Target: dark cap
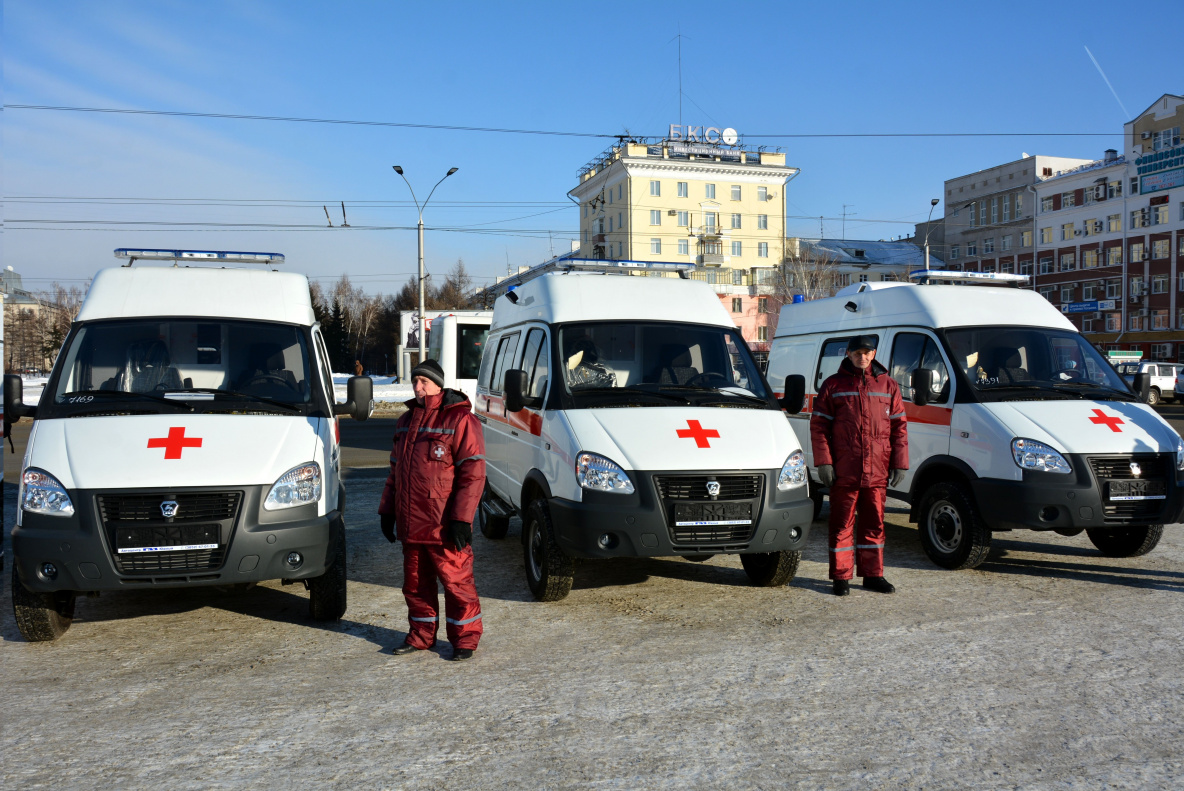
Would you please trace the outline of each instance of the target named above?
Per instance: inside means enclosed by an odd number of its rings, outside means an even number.
[[[850,339],[847,345],[847,352],[864,349],[875,351],[877,347],[877,337],[870,335],[860,335]]]
[[[417,376],[421,376],[427,378],[443,388],[445,386],[444,373],[443,369],[435,360],[428,358],[414,367],[411,372],[411,378],[413,379]]]

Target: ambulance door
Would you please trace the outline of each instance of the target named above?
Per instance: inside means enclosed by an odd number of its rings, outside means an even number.
[[[528,473],[533,469],[541,466],[542,411],[549,372],[549,341],[546,327],[540,325],[527,328],[521,357],[516,367],[526,372],[527,382],[525,397],[526,406],[517,413],[507,412],[509,436],[507,441],[508,457],[511,461],[513,478],[520,488]]]
[[[521,332],[517,330],[499,336],[488,371],[483,365],[482,378],[479,383],[478,400],[474,411],[484,427],[488,483],[498,497],[517,506],[520,492],[520,484],[515,484],[512,473],[513,464],[509,451],[510,428],[504,403],[504,381],[505,371],[510,368],[517,355]]]
[[[909,472],[899,490],[906,491],[910,490],[912,476],[928,458],[950,453],[952,408],[955,384],[949,375],[950,367],[935,336],[929,331],[921,329],[909,329],[896,332],[891,342],[891,355],[887,365],[891,375],[900,388],[908,423]],[[922,408],[913,404],[912,372],[922,366],[934,372],[929,404]]]
[[[824,337],[814,370],[813,380],[807,377],[806,387],[807,393],[807,409],[813,414],[814,400],[827,378],[836,373],[846,356],[847,345],[855,333],[845,335]],[[806,445],[804,449],[810,466],[815,467],[812,443],[809,438],[807,429]],[[879,342],[880,334],[876,332],[864,332],[858,334],[869,335]]]

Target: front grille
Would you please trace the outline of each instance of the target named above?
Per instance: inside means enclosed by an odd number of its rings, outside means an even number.
[[[98,502],[102,518],[105,523],[116,521],[165,521],[161,509],[161,504],[166,501],[175,501],[177,505],[176,513],[171,522],[217,521],[235,518],[241,496],[241,492],[199,492],[195,493],[165,494],[139,494],[99,495]]]
[[[732,500],[755,499],[760,497],[764,480],[763,475],[725,475],[715,476],[698,474],[677,476],[655,476],[654,479],[659,498],[666,500]],[[717,497],[713,497],[708,493],[707,484],[710,480],[720,483],[720,491]]]
[[[1168,456],[1161,454],[1133,454],[1124,456],[1104,457],[1090,457],[1088,461],[1103,493],[1103,517],[1105,522],[1116,524],[1148,524],[1161,522],[1167,500],[1122,501],[1111,502],[1106,499],[1107,481],[1140,480],[1163,480],[1165,494],[1169,494],[1171,465]],[[1139,466],[1140,474],[1136,477],[1130,467],[1132,462]]]
[[[221,548],[214,550],[207,550],[172,552],[145,553],[117,556],[116,564],[123,573],[142,572],[179,572],[195,570],[205,570],[218,568],[222,563],[225,550]]]
[[[672,540],[676,549],[684,548],[678,545],[698,546],[709,544],[747,543],[750,539],[755,525],[724,525],[720,526],[670,527]]]

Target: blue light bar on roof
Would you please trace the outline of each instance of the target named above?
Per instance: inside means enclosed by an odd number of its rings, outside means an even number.
[[[987,283],[1013,284],[1026,283],[1029,279],[1028,275],[1006,273],[984,272],[965,272],[950,270],[926,269],[912,271],[908,275],[908,279],[923,281],[934,280]]]
[[[252,263],[270,265],[283,263],[285,258],[284,254],[266,252],[216,251],[122,248],[114,250],[115,258],[134,260],[159,260],[219,263]]]
[[[682,271],[694,270],[695,263],[651,261],[618,260],[579,258],[564,258],[556,262],[559,268],[570,268],[592,269],[602,271],[609,271],[615,269],[653,270]]]

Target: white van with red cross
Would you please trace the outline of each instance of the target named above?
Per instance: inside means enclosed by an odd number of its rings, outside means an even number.
[[[937,565],[952,569],[976,567],[987,558],[992,533],[1026,528],[1071,536],[1086,531],[1091,542],[1108,557],[1145,555],[1158,543],[1164,525],[1179,521],[1184,502],[1184,443],[1174,429],[1146,404],[1147,381],[1139,380],[1133,391],[1095,347],[1060,312],[1035,291],[998,285],[921,284],[930,279],[923,271],[914,274],[922,283],[860,283],[843,289],[834,297],[783,306],[770,354],[768,376],[774,382],[803,376],[807,407],[789,419],[809,456],[810,403],[824,380],[838,369],[850,337],[871,334],[878,342],[876,358],[897,382],[906,401],[910,469],[893,496],[908,501],[925,551]],[[939,273],[944,281],[1019,283],[1022,275]],[[814,489],[820,506],[822,489]]]
[[[34,417],[21,470],[13,547],[12,598],[16,623],[27,640],[52,640],[69,628],[77,594],[213,585],[244,588],[267,579],[305,583],[312,618],[339,619],[346,609],[344,495],[340,481],[339,413],[365,420],[372,408],[370,379],[358,376],[348,381],[349,403],[335,404],[329,356],[313,311],[306,277],[272,270],[284,257],[273,253],[122,249],[115,252],[129,264],[97,273],[36,406],[23,404],[19,376],[5,377],[5,418]],[[134,261],[171,261],[172,267],[133,265]],[[260,264],[260,269],[224,268],[228,265]]]
[[[571,590],[575,558],[677,556],[699,561],[720,553],[737,554],[753,585],[785,585],[795,574],[811,521],[804,453],[736,326],[709,285],[678,277],[620,276],[632,270],[684,273],[689,264],[589,261],[565,258],[510,279],[516,288],[498,297],[479,375],[474,411],[485,430],[488,487],[479,512],[479,526],[488,538],[504,537],[512,513],[521,514],[527,584],[537,600],[559,600]]]

